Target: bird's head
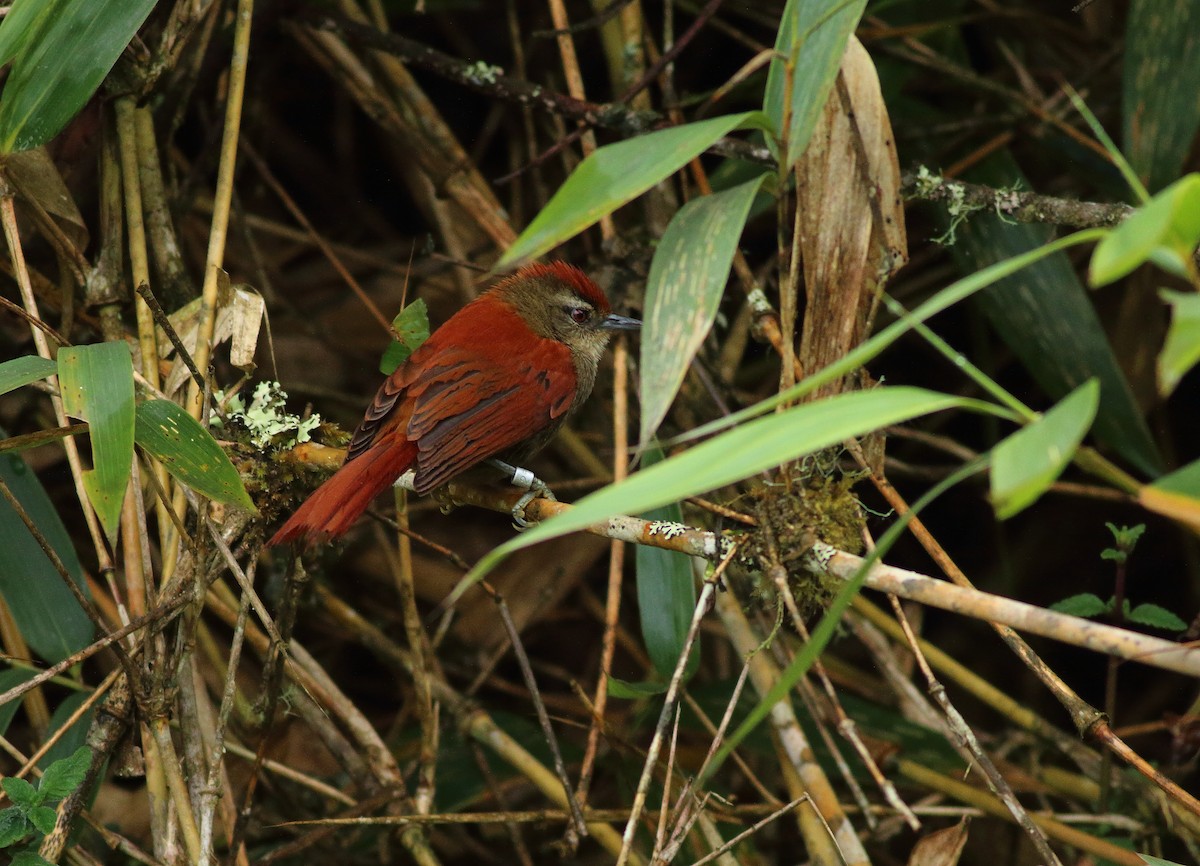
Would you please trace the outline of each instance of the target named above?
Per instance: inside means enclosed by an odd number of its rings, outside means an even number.
[[[534,333],[543,338],[553,339],[566,344],[576,358],[597,363],[613,331],[638,329],[642,326],[639,320],[612,313],[608,299],[600,288],[581,270],[563,262],[527,265],[499,283],[495,288],[518,313]]]

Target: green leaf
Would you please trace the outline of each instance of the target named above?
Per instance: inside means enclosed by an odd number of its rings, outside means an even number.
[[[45,806],[36,806],[27,813],[27,817],[37,830],[42,833],[47,835],[53,831],[55,827],[57,815],[55,809]]]
[[[1146,530],[1146,524],[1137,524],[1130,526],[1123,525],[1119,526],[1111,522],[1106,522],[1105,525],[1112,535],[1115,543],[1127,550],[1132,550],[1144,534]]]
[[[452,605],[464,592],[512,552],[555,537],[563,536],[620,513],[645,511],[729,484],[786,462],[880,428],[948,408],[972,408],[983,411],[998,411],[990,404],[911,387],[882,388],[839,395],[758,418],[583,498],[571,510],[533,527],[487,554],[459,583],[443,604]]]
[[[9,847],[21,841],[31,831],[31,826],[23,811],[15,805],[0,811],[0,848]]]
[[[13,66],[0,97],[0,152],[24,151],[42,145],[54,137],[94,93],[155,4],[155,0],[37,0],[18,0],[19,17],[8,16],[0,27],[0,56],[13,56]],[[39,6],[36,11],[26,12],[21,6]]]
[[[12,4],[8,13],[0,24],[0,65],[5,65],[14,59],[21,48],[40,38],[40,33],[52,21],[51,4],[29,0],[19,0]]]
[[[1130,621],[1147,626],[1174,632],[1181,632],[1186,630],[1189,625],[1168,609],[1152,603],[1143,603],[1129,611],[1127,617]]]
[[[0,781],[0,784],[14,805],[22,808],[27,814],[29,810],[41,804],[43,798],[32,784],[27,779],[9,776]]]
[[[929,504],[942,496],[947,490],[977,473],[987,465],[984,458],[976,457],[954,471],[928,489],[912,506],[910,511],[900,517],[886,530],[852,577],[842,584],[809,637],[768,689],[760,695],[757,704],[717,749],[700,778],[701,782],[711,777],[729,756],[771,713],[776,704],[789,700],[788,696],[831,640],[843,615],[861,589],[869,571],[907,530],[909,522]]]
[[[1141,858],[1148,866],[1183,866],[1181,864],[1151,855],[1138,853],[1137,856]]]
[[[109,342],[84,346],[64,347],[58,351],[58,368],[62,400],[66,414],[89,422],[93,469],[84,472],[84,487],[111,544],[115,546],[125,492],[130,479],[133,456],[135,408],[132,359],[128,345],[123,342]]]
[[[147,400],[136,408],[135,437],[138,444],[161,462],[172,475],[199,493],[217,502],[236,506],[256,515],[257,510],[250,498],[238,473],[226,454],[210,433],[177,404],[166,400]]]
[[[980,293],[977,299],[993,327],[1051,399],[1060,399],[1093,376],[1101,383],[1101,400],[1094,427],[1095,436],[1149,476],[1161,472],[1162,459],[1089,296],[1066,254],[1055,253]],[[1027,224],[1008,224],[993,214],[976,214],[958,231],[962,242],[951,250],[963,270],[974,271],[984,264],[1007,260],[1044,245],[1046,230]],[[1008,153],[994,156],[980,171],[971,174],[970,179],[997,187],[1022,183],[1021,173]]]
[[[92,752],[90,748],[82,746],[69,756],[53,762],[44,772],[38,788],[48,798],[61,799],[71,794],[83,783],[92,760]]]
[[[81,714],[67,729],[39,761],[38,765],[44,772],[57,761],[71,758],[85,744],[88,732],[95,714],[95,709],[91,708]],[[50,720],[49,732],[54,733],[63,728],[80,707],[86,702],[90,695],[84,691],[75,691],[62,700],[55,708]]]
[[[1159,490],[1182,494],[1195,498],[1200,499],[1200,460],[1196,460],[1173,472],[1163,476],[1154,481],[1150,486]]]
[[[719,117],[662,130],[599,148],[580,163],[542,210],[503,255],[496,267],[504,268],[537,257],[569,239],[671,175],[732,130],[751,126],[763,128],[768,121],[759,111]]]
[[[1159,478],[1153,483],[1140,488],[1137,494],[1138,501],[1145,507],[1157,513],[1162,514],[1191,526],[1195,531],[1200,532],[1200,460],[1196,460],[1169,474]]]
[[[516,549],[589,526],[593,522],[627,511],[641,512],[724,486],[786,462],[886,426],[948,408],[986,408],[988,404],[912,387],[882,387],[871,390],[840,395],[797,406],[780,413],[763,416],[633,475],[624,481],[583,497],[570,512],[534,527],[503,546]]]
[[[55,865],[41,857],[39,853],[27,850],[18,853],[14,856],[10,866],[53,866]]]
[[[641,700],[665,693],[669,684],[665,682],[631,682],[610,676],[606,678],[608,696],[623,699]]]
[[[47,662],[56,663],[91,643],[94,633],[94,626],[24,523],[7,502],[0,500],[0,592],[11,611],[18,628],[33,651]],[[86,597],[90,595],[78,557],[61,517],[36,477],[19,455],[0,453],[0,475],[57,555],[71,577]]]
[[[393,321],[392,325],[399,338],[392,341],[381,357],[380,372],[389,376],[429,337],[430,329],[426,302],[422,299],[418,299],[403,308]]]
[[[711,490],[880,428],[951,407],[984,409],[989,405],[913,387],[882,388],[840,395],[759,418],[638,474],[626,481],[585,497],[569,515],[558,518],[579,528],[596,519],[619,512],[621,501],[633,508],[649,508]]]
[[[687,555],[647,545],[637,545],[636,550],[637,593],[641,631],[649,655],[658,673],[668,679],[672,676],[684,646],[697,601],[692,563]],[[662,523],[667,528],[683,523],[682,509],[677,501],[643,513],[643,519]],[[685,677],[692,677],[700,662],[699,634],[689,656]],[[662,450],[655,446],[644,455],[643,466],[647,468],[662,461]]]
[[[1151,190],[1156,190],[1177,177],[1183,167],[1200,125],[1200,105],[1194,89],[1179,78],[1179,71],[1200,69],[1200,6],[1193,0],[1131,0],[1125,20],[1125,52],[1123,58],[1123,102],[1121,114],[1124,126],[1123,148],[1136,172]]]
[[[1041,417],[1005,439],[994,449],[990,479],[990,498],[999,519],[1008,519],[1034,502],[1059,476],[1070,461],[1095,417],[1099,402],[1099,385],[1093,378],[1077,389]]]
[[[764,96],[763,111],[770,119],[775,130],[781,130],[787,117],[787,137],[786,170],[790,169],[802,155],[834,83],[849,38],[854,31],[866,4],[865,0],[844,0],[832,3],[828,0],[789,0],[781,20]],[[779,159],[778,147],[772,148]],[[789,100],[789,69],[791,79]]]
[[[57,370],[57,363],[37,356],[24,356],[0,364],[0,395],[32,382],[44,379],[55,374]]]
[[[0,672],[0,693],[30,680],[35,675],[34,671],[23,668],[14,667]],[[19,698],[0,705],[0,736],[4,736],[22,702]]]
[[[1057,612],[1079,617],[1090,618],[1098,616],[1107,612],[1109,608],[1108,604],[1097,596],[1090,593],[1084,593],[1065,598],[1050,605],[1049,609]]]
[[[674,215],[655,252],[648,277],[641,345],[641,422],[640,445],[644,448],[666,415],[690,365],[714,321],[748,212],[767,175],[763,174],[728,190],[691,200]]]
[[[1200,361],[1200,295],[1193,292],[1176,292],[1163,289],[1159,295],[1171,308],[1171,319],[1164,346],[1157,359],[1159,394],[1165,398],[1172,393],[1184,375]]]
[[[1089,281],[1094,286],[1103,286],[1123,277],[1147,261],[1151,261],[1167,272],[1187,279],[1192,269],[1191,256],[1200,240],[1200,174],[1192,173],[1164,189],[1108,234],[1096,247],[1089,268]]]

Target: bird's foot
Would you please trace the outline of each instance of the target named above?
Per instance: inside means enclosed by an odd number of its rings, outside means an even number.
[[[548,486],[530,471],[521,467],[517,467],[497,459],[488,461],[495,467],[509,476],[509,482],[514,486],[521,488],[526,491],[518,500],[511,510],[511,515],[516,529],[521,530],[529,527],[530,523],[525,516],[525,507],[536,498],[544,498],[553,501],[557,501],[555,496]]]
[[[447,515],[451,513],[460,503],[454,499],[451,492],[448,484],[433,490],[432,495],[438,505],[442,514]]]

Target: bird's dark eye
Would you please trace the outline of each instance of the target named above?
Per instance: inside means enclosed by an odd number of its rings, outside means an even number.
[[[576,307],[568,309],[568,314],[575,324],[584,324],[590,319],[591,311],[586,308],[580,307]]]

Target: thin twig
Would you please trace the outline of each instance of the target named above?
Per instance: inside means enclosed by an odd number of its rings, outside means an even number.
[[[174,348],[178,356],[188,369],[197,387],[204,389],[204,380],[190,353],[181,339],[147,283],[143,282],[136,286],[136,290],[149,308],[157,326],[162,329]]]
[[[924,658],[899,601],[895,596],[890,596],[893,611],[905,634],[910,650],[914,655],[928,686],[927,690],[941,709],[959,745],[982,771],[993,793],[1000,798],[1016,822],[1024,831],[1045,863],[1051,866],[1061,866],[1061,862],[1051,847],[1045,833],[1033,822],[1008,783],[983,749],[974,733],[947,696],[943,685],[939,682]]]
[[[570,808],[576,833],[581,836],[588,836],[588,829],[581,809],[566,771],[565,765],[544,704],[541,698],[529,660],[504,598],[497,593],[493,596],[535,708],[539,722],[552,754],[555,770],[563,785],[563,791]]]
[[[708,610],[722,569],[718,569],[706,580],[694,610],[678,661],[668,686],[663,705],[638,783],[632,808],[622,839],[622,846],[616,866],[624,866],[631,854],[634,835],[641,812],[644,807],[649,785],[665,733],[665,729],[673,713],[686,667],[703,617]],[[726,566],[731,561],[736,548],[730,550],[722,562]]]
[[[13,493],[5,480],[0,476],[0,493],[24,524],[80,607],[100,634],[106,634],[108,628],[102,616],[91,600],[85,595],[79,585],[69,572],[53,546]],[[129,656],[121,644],[114,641],[111,646],[130,682],[135,684],[138,680]]]
[[[806,794],[781,807],[746,830],[732,838],[722,846],[694,863],[693,866],[700,866],[717,858],[734,847],[742,841],[757,832],[762,828],[795,808],[801,803],[811,799]]]

